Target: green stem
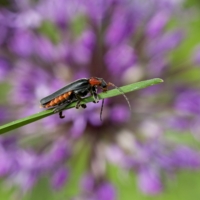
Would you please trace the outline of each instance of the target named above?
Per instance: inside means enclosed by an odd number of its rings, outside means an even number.
[[[4,125],[0,126],[0,134],[2,134],[15,129],[23,126],[41,119],[54,114],[53,110],[46,110],[41,112],[24,118],[8,123]],[[163,80],[158,78],[156,78],[154,79],[148,80],[135,83],[121,87],[119,88],[125,93],[126,93],[141,89],[163,82]],[[99,99],[103,99],[113,97],[119,95],[121,95],[121,93],[119,90],[115,89],[111,90],[110,90],[105,93],[101,93],[97,96],[99,96]],[[82,103],[86,103],[85,104],[93,101],[93,99],[91,96],[84,99],[83,99]],[[70,109],[74,107],[75,107],[76,103],[77,102],[73,102],[64,109]]]

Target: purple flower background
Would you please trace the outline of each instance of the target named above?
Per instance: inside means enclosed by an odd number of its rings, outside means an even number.
[[[193,79],[188,77],[187,81],[180,75],[196,69],[200,62],[199,45],[194,49],[191,59],[186,59],[180,64],[175,64],[172,54],[178,49],[187,37],[187,32],[184,26],[169,26],[170,22],[175,20],[179,23],[185,16],[180,3],[166,0],[151,0],[147,1],[131,0],[83,0],[46,0],[32,1],[18,0],[6,7],[0,7],[0,81],[4,87],[0,91],[4,97],[0,102],[0,125],[41,111],[39,103],[40,99],[48,95],[67,84],[79,78],[95,76],[100,77],[119,86],[134,82],[158,77],[165,80],[163,84],[132,93],[127,95],[133,109],[131,113],[123,96],[106,99],[103,114],[103,123],[99,118],[101,104],[88,104],[87,109],[72,109],[64,112],[66,117],[62,120],[56,115],[49,117],[16,130],[0,137],[0,177],[11,185],[15,185],[24,193],[31,190],[38,182],[41,177],[48,176],[51,187],[57,191],[66,186],[74,168],[69,164],[79,153],[87,151],[87,167],[80,181],[80,193],[73,199],[106,200],[116,200],[118,195],[115,185],[108,177],[108,165],[115,165],[123,171],[130,172],[136,176],[139,189],[147,195],[155,195],[161,193],[164,188],[164,179],[168,179],[182,169],[200,170],[200,152],[192,147],[172,141],[166,136],[169,131],[175,134],[191,134],[199,140],[200,100],[200,92],[198,86]]]

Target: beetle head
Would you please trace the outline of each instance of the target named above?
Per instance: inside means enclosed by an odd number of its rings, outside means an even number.
[[[101,84],[100,85],[103,90],[103,91],[107,91],[108,89],[107,90],[108,85],[105,81],[105,80],[101,78],[101,80],[100,78]]]
[[[107,91],[107,87],[108,85],[103,78],[93,77],[89,79],[89,81],[90,85],[95,86],[100,86],[101,87],[103,91]]]

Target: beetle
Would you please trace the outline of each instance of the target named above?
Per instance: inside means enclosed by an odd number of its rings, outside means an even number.
[[[117,87],[112,83],[106,83],[104,79],[102,78],[94,77],[90,77],[92,78],[85,78],[79,79],[73,82],[53,93],[51,95],[47,96],[40,100],[41,106],[42,108],[46,108],[49,109],[54,108],[54,113],[59,113],[60,118],[66,117],[62,115],[62,112],[64,108],[68,105],[73,102],[77,102],[76,105],[77,110],[81,105],[81,107],[86,108],[86,104],[81,104],[82,98],[83,97],[84,97],[90,93],[93,97],[94,101],[93,102],[97,104],[99,100],[97,92],[98,87],[100,87],[104,93],[105,92],[107,91],[109,86],[113,86],[119,90],[124,96],[127,101],[130,108],[130,104],[127,98],[121,89]],[[103,107],[104,100],[103,98],[101,110],[100,117],[101,118]]]

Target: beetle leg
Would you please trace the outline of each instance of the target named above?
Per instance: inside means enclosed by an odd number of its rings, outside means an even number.
[[[87,108],[86,104],[81,104],[81,107],[85,109],[86,108]]]
[[[59,117],[62,118],[66,118],[64,117],[66,116],[62,115],[62,111],[59,112]]]
[[[77,100],[77,103],[75,107],[77,108],[75,109],[79,109],[79,107],[83,105],[83,108],[87,106],[84,104],[81,105],[80,102],[81,104],[82,98],[76,93],[74,93]],[[85,106],[84,107],[84,105],[85,105]]]
[[[54,113],[60,112],[68,105],[69,105],[70,102],[65,102],[55,107],[53,111],[54,111]],[[62,113],[61,114],[62,116]]]
[[[92,87],[90,91],[90,92],[93,97],[94,101],[92,102],[97,103],[99,102],[99,99],[97,93],[97,88],[96,87]]]

